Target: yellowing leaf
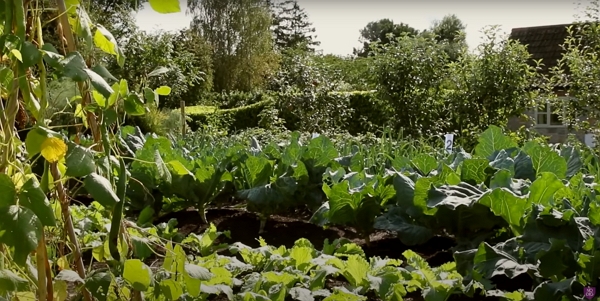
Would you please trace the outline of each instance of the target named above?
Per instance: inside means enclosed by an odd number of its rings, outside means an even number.
[[[162,86],[158,88],[154,91],[159,95],[166,96],[170,94],[171,90],[171,88],[167,86]]]
[[[66,154],[67,150],[67,146],[62,139],[55,137],[50,137],[45,139],[41,146],[41,154],[47,161],[51,163],[55,163],[64,158]]]
[[[69,14],[75,14],[76,12],[77,7],[79,6],[80,2],[79,0],[66,0],[65,3],[65,5]]]
[[[101,93],[96,90],[93,90],[92,93],[94,99],[98,105],[102,107],[106,107],[106,99]]]
[[[116,56],[118,55],[116,50],[117,46],[116,41],[112,34],[101,25],[97,25],[97,29],[94,35],[94,42],[96,46],[106,53],[111,54]]]
[[[62,270],[68,269],[70,268],[70,264],[68,260],[65,256],[63,256],[59,258],[56,263],[61,271]]]
[[[87,130],[88,126],[88,122],[86,113],[83,109],[81,105],[82,104],[77,104],[74,116],[80,118],[82,118],[84,126]]]
[[[181,12],[179,0],[149,0],[150,5],[156,12],[164,14],[173,13]]]
[[[17,49],[12,49],[11,52],[19,61],[23,62],[22,56],[21,52]]]

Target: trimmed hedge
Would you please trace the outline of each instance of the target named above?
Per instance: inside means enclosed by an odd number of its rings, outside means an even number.
[[[225,109],[220,109],[210,106],[196,106],[186,107],[186,113],[191,121],[189,123],[190,129],[195,131],[205,125],[212,124],[223,127],[231,131],[242,130],[259,126],[260,119],[259,114],[265,109],[273,105],[277,107],[280,97],[290,97],[285,95],[262,93],[246,93],[246,99],[243,93],[232,93],[233,100],[221,99],[226,103],[244,102],[253,104],[235,108]],[[349,125],[347,129],[351,135],[375,131],[383,128],[388,119],[384,104],[378,99],[376,91],[354,91],[352,92],[335,92],[329,93],[335,95],[341,95],[349,97],[349,103],[354,111]],[[286,125],[289,129],[295,129],[295,119],[302,117],[286,113],[280,111],[280,117],[285,119]]]
[[[249,128],[258,127],[260,119],[259,114],[274,101],[271,97],[253,104],[241,107],[229,109],[217,109],[214,107],[205,107],[199,108],[199,106],[190,107],[186,107],[186,114],[191,121],[187,123],[191,130],[195,131],[205,125],[212,124],[217,124],[225,127],[232,131],[241,130]]]

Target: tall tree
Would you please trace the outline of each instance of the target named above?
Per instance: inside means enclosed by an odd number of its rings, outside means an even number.
[[[456,61],[460,55],[460,53],[468,48],[465,32],[466,27],[462,21],[454,14],[450,14],[443,17],[442,20],[435,20],[430,29],[431,33],[435,35],[435,39],[440,43],[446,44],[445,47],[447,53],[451,61]]]
[[[304,9],[300,7],[296,0],[276,0],[270,4],[272,13],[273,23],[272,27],[276,49],[281,50],[291,48],[296,48],[314,52],[314,46],[319,46],[320,42],[316,40],[316,30],[308,19],[308,16]]]
[[[359,41],[364,44],[361,49],[354,49],[354,54],[358,56],[364,57],[368,56],[371,51],[371,45],[373,42],[377,42],[381,45],[387,45],[393,40],[389,38],[391,33],[394,37],[399,37],[406,33],[409,36],[414,36],[418,34],[418,30],[404,23],[395,23],[390,19],[385,18],[377,21],[369,22],[364,28],[360,30],[360,37]]]
[[[188,0],[188,12],[194,16],[190,27],[202,35],[213,48],[213,63],[214,69],[213,86],[216,91],[224,91],[239,90],[246,91],[261,87],[270,73],[277,67],[277,57],[274,51],[270,27],[272,23],[268,3],[264,0]]]

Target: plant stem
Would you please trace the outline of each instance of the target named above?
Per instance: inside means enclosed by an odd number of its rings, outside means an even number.
[[[5,268],[5,256],[1,255],[3,256],[0,256],[0,269],[4,270]],[[4,245],[5,244],[0,244],[0,253],[3,254],[5,250]]]
[[[143,299],[140,291],[134,290],[133,289],[132,295],[132,299],[130,300],[135,301],[142,301],[145,299]]]
[[[78,51],[74,36],[69,23],[66,5],[64,0],[57,0],[60,18],[59,19],[59,23],[62,27],[65,38],[67,41],[67,49],[69,53]],[[102,151],[103,146],[101,142],[101,137],[95,114],[93,112],[87,111],[87,118],[92,135],[95,143],[95,147],[97,151]],[[87,104],[91,103],[91,95],[88,82],[79,82],[78,87],[82,97],[81,106],[83,109]]]
[[[73,246],[74,260],[77,272],[82,279],[86,279],[85,267],[84,266],[81,254],[81,250],[75,232],[69,206],[69,202],[61,179],[61,175],[56,162],[50,164],[50,168],[56,187],[60,203],[65,224],[65,229]],[[92,297],[89,291],[84,287],[82,290],[85,301],[93,301]]]
[[[268,218],[261,215],[260,218],[259,234],[260,234],[264,233],[264,229],[266,225],[267,219]]]
[[[207,218],[206,215],[206,210],[204,205],[200,205],[198,208],[198,211],[200,215],[201,219],[201,220],[204,224],[208,224]]]
[[[38,282],[38,300],[47,300],[47,282],[46,275],[47,277],[46,270],[46,260],[47,262],[45,251],[45,241],[43,233],[38,245],[36,252],[36,259]]]

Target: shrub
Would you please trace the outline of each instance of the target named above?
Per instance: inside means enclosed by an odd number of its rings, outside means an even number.
[[[205,126],[214,126],[226,128],[229,131],[236,131],[260,126],[259,125],[261,112],[274,102],[270,96],[269,98],[253,104],[241,107],[228,109],[216,109],[213,107],[186,107],[186,115],[190,116],[189,126],[191,130],[197,130]]]
[[[385,115],[384,104],[378,99],[376,91],[354,91],[345,93],[349,98],[349,102],[352,112],[347,130],[350,134],[354,135],[380,131],[389,123],[389,117]]]
[[[301,93],[275,93],[271,94],[251,93],[232,93],[230,94],[218,94],[224,103],[231,103],[245,101],[253,103],[248,105],[225,109],[214,106],[194,106],[186,107],[186,113],[189,117],[191,130],[196,130],[204,126],[216,127],[231,130],[238,130],[256,127],[271,129],[302,130],[301,115],[294,112],[293,106],[285,106],[291,104],[290,98],[299,98],[305,96]],[[355,91],[351,92],[334,92],[319,94],[318,102],[345,102],[349,107],[343,110],[352,112],[346,127],[340,128],[354,135],[382,130],[389,121],[384,115],[383,106],[375,91]],[[233,100],[226,99],[228,95],[235,99]],[[332,121],[342,123],[342,120]]]

